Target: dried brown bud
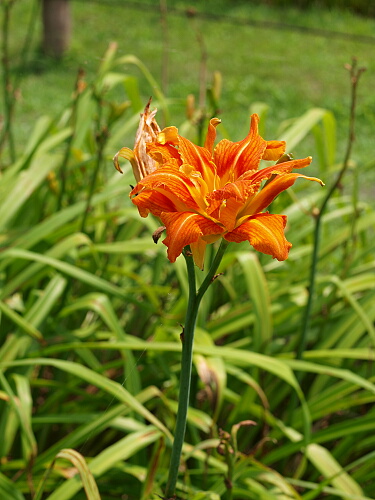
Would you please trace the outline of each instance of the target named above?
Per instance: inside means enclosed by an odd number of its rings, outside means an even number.
[[[134,148],[133,150],[125,147],[118,151],[114,157],[113,160],[115,167],[118,171],[122,173],[118,159],[120,157],[124,158],[130,161],[131,163],[135,179],[138,182],[146,176],[153,172],[157,168],[157,164],[151,157],[147,155],[146,148],[146,144],[155,141],[160,132],[160,128],[155,119],[156,109],[150,112],[151,97],[141,115],[141,116],[136,136]]]
[[[164,226],[160,226],[160,227],[156,229],[152,236],[154,243],[156,244],[160,238],[163,232],[165,231],[166,227]]]
[[[157,164],[146,152],[146,143],[155,142],[157,137],[161,130],[155,119],[155,117],[157,110],[150,111],[151,97],[141,115],[139,126],[136,135],[134,150],[134,154],[138,164],[138,173],[134,172],[136,180],[138,182],[147,175],[153,172],[157,168]]]

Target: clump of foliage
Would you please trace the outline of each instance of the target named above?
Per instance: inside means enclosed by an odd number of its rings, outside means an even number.
[[[118,57],[113,44],[104,57],[95,80],[88,84],[80,71],[71,102],[57,120],[42,116],[15,161],[2,166],[0,181],[0,452],[0,497],[5,500],[90,498],[152,499],[164,492],[177,406],[181,327],[187,302],[187,281],[183,261],[167,264],[164,247],[153,243],[151,236],[159,224],[154,218],[140,219],[128,197],[131,171],[121,176],[113,169],[111,157],[125,142],[130,145],[144,102],[131,68],[136,66],[149,85],[160,114],[168,124],[168,101],[146,68],[134,55]],[[296,357],[301,340],[301,322],[306,307],[315,215],[325,194],[322,190],[299,193],[298,189],[274,201],[273,211],[287,214],[290,225],[288,238],[294,245],[288,261],[280,263],[251,252],[247,244],[230,247],[219,269],[223,274],[204,297],[198,320],[191,401],[177,497],[193,499],[294,499],[334,498],[365,500],[374,492],[374,353],[375,332],[373,232],[375,211],[358,197],[358,166],[350,165],[350,174],[333,196],[322,219],[322,242],[319,250],[316,291],[305,349]],[[298,119],[281,124],[280,133],[294,151],[307,134],[314,133],[318,153],[314,167],[329,186],[341,166],[335,155],[335,119],[328,110],[312,109]],[[196,111],[179,127],[185,134],[196,135],[206,116]],[[256,109],[265,118],[266,106]]]
[[[271,5],[279,7],[294,7],[304,9],[320,7],[327,8],[343,8],[348,9],[365,16],[375,16],[375,5],[365,0],[347,0],[344,5],[341,0],[267,0],[263,0],[260,2],[267,5]],[[241,3],[241,0],[237,0],[237,3]]]

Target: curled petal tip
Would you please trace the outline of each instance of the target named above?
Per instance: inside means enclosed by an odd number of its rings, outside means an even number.
[[[118,170],[122,175],[123,173],[123,172],[121,168],[120,167],[118,159],[119,153],[118,151],[113,158],[112,160],[117,171]]]
[[[305,178],[305,179],[317,182],[322,186],[325,186],[325,184],[321,179],[314,177],[309,177],[300,175],[302,176],[299,177]]]
[[[137,181],[137,183],[140,179],[138,171],[139,170],[138,163],[136,157],[134,153],[131,149],[124,147],[117,152],[114,157],[113,160],[115,168],[121,173],[123,173],[119,165],[118,157],[119,159],[119,157],[123,158],[127,160],[131,163],[135,177]]]
[[[178,130],[175,126],[165,127],[162,131],[161,130],[158,134],[156,138],[157,143],[164,145],[167,143],[170,143],[174,145],[178,145],[179,140],[178,137]]]
[[[212,118],[210,121],[211,124],[215,126],[220,124],[221,123],[221,119],[214,117],[216,118]]]

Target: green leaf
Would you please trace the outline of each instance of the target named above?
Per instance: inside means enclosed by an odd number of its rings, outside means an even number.
[[[32,307],[26,312],[25,317],[32,325],[37,326],[41,325],[45,320],[58,300],[60,299],[67,285],[67,280],[59,274],[55,274],[49,282],[43,291],[41,291],[40,295]]]
[[[170,119],[169,112],[166,99],[158,83],[153,76],[145,64],[138,58],[130,53],[130,55],[126,55],[119,58],[115,61],[114,65],[117,66],[130,65],[128,64],[134,65],[138,68],[146,79],[150,86],[152,90],[153,94],[160,103],[164,117],[164,123],[170,123]]]
[[[28,398],[25,398],[25,402],[21,401],[14,393],[3,373],[0,370],[0,382],[9,398],[9,402],[18,419],[18,423],[22,432],[22,438],[24,441],[25,460],[28,461],[32,460],[37,454],[37,445],[35,437],[32,430],[30,416],[30,405],[28,405]],[[18,380],[21,391],[21,395],[27,395],[27,391],[25,391],[25,383]]]
[[[272,337],[272,318],[270,298],[266,279],[262,268],[258,259],[257,254],[250,252],[237,252],[236,256],[243,269],[243,275],[246,281],[249,296],[253,304],[255,313],[254,338],[254,349],[258,352],[266,348]]]
[[[12,377],[15,382],[17,394],[17,401],[20,409],[20,413],[22,420],[21,431],[21,438],[23,451],[23,455],[27,461],[35,455],[37,450],[37,445],[35,437],[33,433],[31,419],[33,408],[33,401],[31,393],[29,381],[27,377],[17,374],[13,374]]]
[[[53,268],[75,279],[104,292],[127,300],[130,302],[137,302],[136,298],[129,296],[119,287],[93,274],[81,269],[78,267],[60,260],[25,250],[19,249],[11,249],[0,254],[0,259],[9,257],[29,260],[34,261]],[[138,306],[148,309],[147,305],[143,304]]]
[[[57,459],[65,459],[71,462],[78,472],[88,500],[101,500],[98,488],[94,478],[83,456],[75,450],[71,449],[62,449],[56,456],[48,472],[53,468]],[[47,474],[46,474],[37,491],[34,500],[41,500],[45,481],[47,478]]]
[[[124,255],[129,254],[136,254],[134,255],[142,254],[148,252],[151,258],[156,252],[164,251],[163,247],[159,245],[155,245],[150,235],[149,237],[129,240],[127,241],[117,241],[109,243],[93,244],[91,248],[87,248],[80,251],[81,256],[86,254],[93,250],[97,252],[109,254],[120,254]]]
[[[211,491],[206,491],[208,490],[200,492],[199,492],[195,494],[194,495],[191,499],[192,500],[220,500],[220,496],[217,494]]]
[[[94,477],[99,477],[107,471],[115,467],[116,463],[127,459],[132,456],[140,450],[159,439],[161,435],[160,431],[150,426],[144,430],[130,434],[107,448],[96,456],[89,464],[89,469]],[[81,481],[76,477],[74,477],[55,490],[46,500],[67,500],[71,498],[81,489],[82,485]],[[127,492],[125,487],[122,494],[133,493],[130,491]]]
[[[31,337],[37,340],[41,340],[43,337],[42,333],[35,327],[26,320],[20,315],[12,309],[5,303],[0,300],[0,311],[12,321],[16,325],[24,332]]]
[[[338,368],[333,367],[305,361],[298,360],[294,360],[284,359],[285,364],[296,371],[301,371],[328,375],[332,377],[336,377],[350,382],[358,386],[368,390],[373,393],[375,393],[375,385],[369,381],[365,379],[353,372],[349,370]]]
[[[294,120],[291,126],[287,129],[282,132],[278,139],[279,140],[283,140],[287,142],[288,151],[292,151],[298,143],[300,143],[305,136],[312,130],[315,125],[321,121],[328,112],[327,110],[320,108],[313,108],[310,109],[300,117]]]
[[[173,439],[167,428],[120,384],[91,370],[84,366],[74,362],[55,359],[36,358],[31,360],[23,360],[6,363],[0,363],[0,367],[6,368],[12,366],[28,366],[33,365],[52,366],[68,373],[100,388],[107,393],[121,401],[158,428],[166,435],[168,439]],[[80,348],[84,347],[84,343],[77,346]],[[126,348],[124,342],[123,347]]]
[[[60,156],[54,155],[53,156],[44,154],[45,155],[36,156],[27,170],[24,170],[18,177],[17,182],[12,190],[3,199],[2,203],[0,203],[0,212],[2,215],[0,221],[0,230],[4,230],[13,216],[20,210],[22,206],[29,198],[34,191],[38,188],[49,172],[56,168],[60,164],[61,160]]]
[[[86,202],[82,201],[67,207],[51,215],[29,230],[20,236],[14,241],[13,245],[20,248],[27,249],[38,243],[45,238],[56,232],[68,222],[77,218],[82,214],[85,208]],[[122,196],[129,191],[129,187],[125,183],[124,185],[117,183],[110,183],[104,188],[102,192],[93,196],[91,204],[93,207],[118,196]]]
[[[255,366],[264,370],[287,382],[296,392],[300,400],[302,409],[304,428],[304,438],[308,442],[310,434],[310,420],[309,411],[303,394],[293,372],[288,365],[292,360],[279,360],[273,357],[238,349],[214,346],[205,346],[196,344],[194,350],[195,354],[218,357],[222,358],[240,366]],[[138,341],[116,342],[107,343],[103,342],[87,342],[84,344],[77,344],[71,343],[44,349],[43,352],[49,354],[78,347],[80,348],[101,349],[122,349],[169,352],[181,352],[181,347],[178,343],[160,342],[146,342],[137,340]]]
[[[80,298],[71,305],[65,308],[61,311],[61,315],[65,316],[77,310],[83,309],[87,309],[95,311],[115,334],[120,341],[126,339],[127,336],[119,322],[110,300],[105,294],[93,293]],[[138,393],[141,389],[141,384],[138,370],[134,368],[137,364],[131,350],[121,350],[124,360],[125,382],[127,389],[133,394]]]
[[[355,480],[345,471],[327,449],[317,444],[313,443],[307,447],[306,454],[309,459],[325,478],[329,479],[330,483],[336,488],[347,494],[357,495],[361,495],[363,494],[362,490]]]
[[[359,303],[348,289],[345,282],[341,281],[337,276],[326,276],[318,281],[328,281],[334,284],[338,288],[341,293],[346,299],[353,309],[355,310],[371,338],[374,346],[375,346],[375,329],[370,319]]]
[[[26,267],[26,269],[20,270],[15,277],[6,284],[0,292],[0,297],[6,297],[22,286],[26,282],[34,277],[42,270],[46,271],[48,268],[45,267],[43,262],[40,261]],[[64,256],[73,249],[81,245],[86,245],[90,244],[90,239],[85,234],[77,233],[69,236],[63,240],[58,242],[55,246],[46,251],[44,255],[46,257],[60,258]],[[3,258],[5,263],[9,262],[13,258],[13,254],[8,257],[7,251],[0,255],[0,263]],[[18,255],[25,255],[26,259],[31,257],[33,254],[29,252],[23,254],[24,250],[15,248],[8,251],[15,251],[17,256],[17,250],[22,253]]]
[[[90,438],[99,437],[102,432],[113,425],[115,419],[120,416],[126,415],[130,412],[130,408],[122,404],[110,408],[105,412],[95,415],[90,419],[86,419],[85,423],[64,436],[57,442],[53,444],[46,450],[38,455],[35,461],[35,469],[39,470],[47,462],[51,461],[58,451],[63,448],[70,447],[77,447],[81,445]],[[154,387],[149,387],[135,397],[140,403],[144,403],[153,398],[160,396]],[[43,424],[52,422],[55,423],[56,419],[47,417],[46,420],[41,422]],[[145,425],[132,419],[135,425],[145,427]],[[61,415],[57,421],[58,423],[65,422]],[[127,429],[130,430],[139,430],[137,429]],[[72,419],[70,416],[70,424]]]
[[[3,500],[25,500],[25,498],[21,492],[17,488],[16,484],[10,480],[4,475],[0,472],[0,498]]]

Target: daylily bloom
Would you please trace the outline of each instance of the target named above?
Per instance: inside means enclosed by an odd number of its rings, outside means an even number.
[[[278,194],[294,184],[299,177],[323,183],[319,179],[292,172],[295,168],[307,167],[313,158],[285,161],[259,170],[260,160],[278,161],[285,152],[285,141],[266,141],[258,133],[259,116],[253,114],[251,118],[250,130],[246,138],[238,142],[223,139],[214,147],[216,127],[220,122],[216,117],[210,120],[204,147],[197,146],[187,139],[179,135],[177,127],[168,127],[159,132],[153,140],[146,144],[147,155],[156,162],[155,169],[140,180],[130,195],[141,216],[145,217],[150,213],[158,217],[166,228],[167,237],[162,241],[168,248],[168,258],[173,263],[186,245],[190,246],[196,265],[203,268],[206,245],[224,237],[228,242],[242,242],[247,240],[257,250],[281,261],[287,258],[291,245],[284,236],[286,216],[263,212]]]

